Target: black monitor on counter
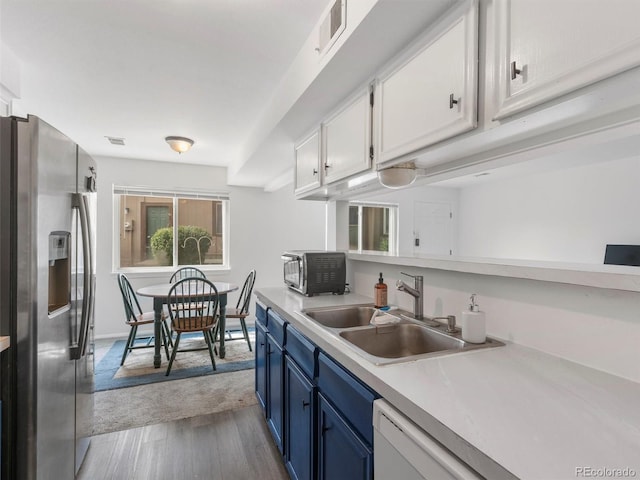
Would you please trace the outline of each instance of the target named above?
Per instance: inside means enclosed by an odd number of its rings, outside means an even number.
[[[635,266],[640,266],[640,245],[619,245],[607,244],[605,253],[604,264]]]

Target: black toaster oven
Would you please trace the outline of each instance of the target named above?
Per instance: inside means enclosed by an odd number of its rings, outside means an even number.
[[[290,288],[304,295],[311,296],[320,293],[344,294],[346,282],[346,257],[344,252],[328,251],[287,251],[282,256],[284,263],[284,283]]]

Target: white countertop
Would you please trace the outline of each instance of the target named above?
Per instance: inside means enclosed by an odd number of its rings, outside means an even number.
[[[524,479],[578,479],[577,468],[608,469],[633,469],[640,478],[640,384],[595,370],[515,344],[382,366],[373,365],[349,347],[345,341],[318,324],[296,312],[306,308],[373,303],[371,298],[353,294],[304,297],[283,287],[258,289],[258,299],[271,306],[318,345],[406,415],[480,473],[490,479],[518,477]]]

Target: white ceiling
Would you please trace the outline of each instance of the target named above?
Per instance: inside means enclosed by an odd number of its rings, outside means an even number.
[[[68,135],[92,155],[212,165],[228,167],[227,180],[230,184],[276,188],[292,181],[293,143],[355,89],[364,87],[373,74],[449,8],[463,0],[348,0],[347,29],[329,56],[309,62],[309,50],[315,59],[313,30],[332,0],[0,0],[0,40],[21,62],[20,98],[15,105],[15,114],[36,114]],[[163,140],[170,135],[185,136],[196,140],[192,150],[178,157]],[[105,136],[125,138],[125,147],[110,145]]]
[[[21,62],[21,98],[16,105],[21,113],[36,114],[70,136],[91,154],[168,161],[178,161],[178,154],[170,150],[163,138],[169,135],[187,136],[195,140],[195,147],[179,159],[190,163],[228,166],[236,158],[275,88],[319,19],[328,2],[324,0],[128,0],[124,1],[76,0],[0,0],[0,31],[2,43],[10,49]],[[125,147],[111,145],[104,136],[125,137]]]

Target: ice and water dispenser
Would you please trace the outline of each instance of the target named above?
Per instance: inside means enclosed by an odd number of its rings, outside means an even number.
[[[70,233],[61,231],[50,232],[49,239],[48,306],[48,313],[50,314],[59,309],[70,304],[70,287],[71,283],[70,278],[71,271],[70,254]]]

